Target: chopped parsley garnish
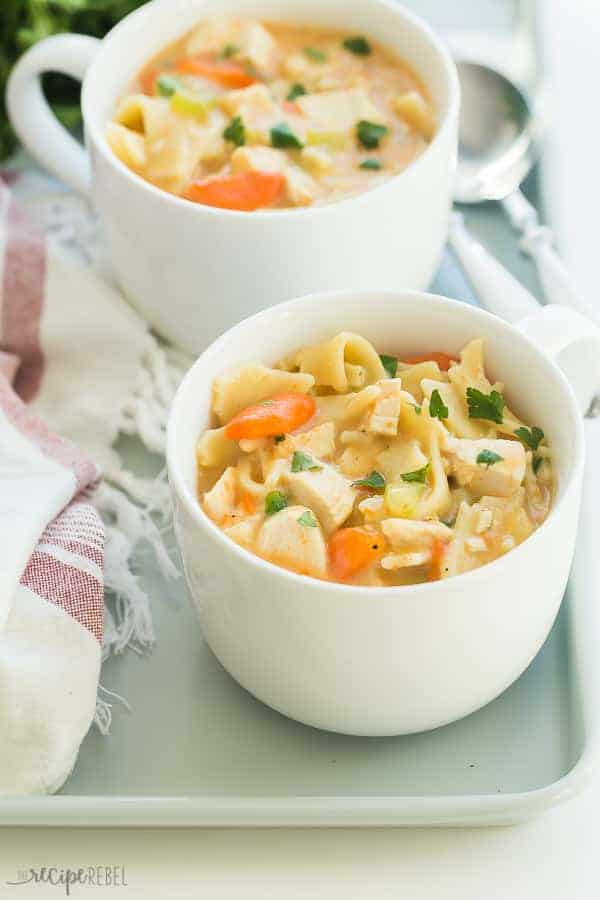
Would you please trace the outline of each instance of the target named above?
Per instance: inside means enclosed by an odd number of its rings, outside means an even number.
[[[179,79],[175,76],[164,73],[157,78],[156,82],[156,86],[159,94],[164,97],[171,97],[181,86]]]
[[[540,456],[534,456],[532,460],[532,467],[534,474],[538,475],[537,474],[540,468],[544,461],[544,457]]]
[[[380,161],[374,158],[368,158],[359,163],[359,168],[366,170],[381,170],[382,166]]]
[[[383,354],[380,354],[380,359],[383,367],[388,374],[390,378],[395,378],[396,376],[398,365],[398,361],[395,357]]]
[[[371,47],[367,39],[363,36],[357,36],[344,39],[343,44],[344,48],[356,55],[363,56],[369,55],[371,52]]]
[[[466,394],[469,418],[476,418],[489,420],[501,425],[503,421],[503,412],[505,404],[503,396],[498,392],[493,389],[488,396],[474,387],[467,387]]]
[[[525,427],[519,427],[514,433],[516,437],[530,449],[535,452],[538,449],[539,445],[544,438],[544,431],[535,425],[531,430]]]
[[[371,122],[367,120],[360,120],[357,124],[357,135],[358,139],[363,146],[368,149],[378,148],[380,140],[389,132],[387,126]]]
[[[304,50],[305,55],[310,59],[315,62],[324,63],[327,59],[326,53],[321,50],[317,48],[311,47],[305,47]]]
[[[223,137],[237,146],[241,146],[245,144],[245,127],[242,118],[239,116],[235,116],[227,127],[223,130]]]
[[[448,408],[444,403],[438,389],[434,389],[432,392],[429,404],[429,412],[431,417],[435,417],[441,420],[448,418],[449,412]]]
[[[271,128],[270,133],[272,146],[276,148],[285,149],[302,149],[303,144],[297,136],[291,129],[287,123],[283,122]]]
[[[425,484],[427,479],[427,475],[430,468],[430,463],[427,463],[425,466],[418,470],[402,474],[401,477],[404,482]]]
[[[297,82],[297,83],[292,84],[286,99],[289,101],[294,101],[298,97],[306,94],[307,93],[306,89],[303,84]]]
[[[356,480],[352,484],[353,487],[364,487],[376,490],[384,489],[386,484],[384,476],[379,472],[374,470],[367,477]]]
[[[278,444],[285,440],[285,436],[284,434],[274,435],[274,440],[275,444]]]
[[[503,457],[497,453],[488,449],[484,449],[477,455],[476,460],[478,464],[487,466],[488,468],[492,465],[503,460]]]
[[[286,508],[288,504],[286,495],[279,491],[275,490],[268,493],[265,498],[265,514],[268,516],[272,515]]]
[[[422,407],[421,406],[417,404],[413,404],[413,408],[416,414],[416,415],[420,415],[422,411]]]
[[[225,59],[230,58],[238,52],[240,48],[236,44],[229,43],[224,46],[221,52],[220,57]]]
[[[309,510],[305,510],[298,519],[298,523],[305,527],[317,527],[318,523],[313,513]]]
[[[291,467],[291,472],[296,473],[302,471],[321,471],[323,467],[319,464],[309,455],[301,451],[295,451],[292,458]]]

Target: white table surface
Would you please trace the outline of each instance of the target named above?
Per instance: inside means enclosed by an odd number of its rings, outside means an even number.
[[[600,813],[600,782],[598,778],[585,792],[569,803],[524,826],[497,829],[295,830],[220,830],[158,831],[11,829],[0,830],[0,898],[64,897],[64,889],[39,885],[9,886],[20,867],[124,864],[127,888],[72,888],[73,897],[208,898],[289,898],[322,897],[456,900],[596,900],[600,895],[600,860],[598,852]],[[598,251],[597,211],[600,207],[600,124],[597,95],[600,37],[600,4],[595,0],[541,0],[545,50],[554,83],[549,99],[552,112],[552,139],[548,154],[548,172],[555,185],[552,212],[562,243],[581,289],[591,301],[595,301]]]

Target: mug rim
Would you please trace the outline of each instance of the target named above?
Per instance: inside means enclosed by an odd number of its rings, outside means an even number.
[[[266,576],[279,577],[311,589],[342,591],[348,596],[368,598],[399,598],[413,593],[444,592],[449,581],[475,582],[495,576],[509,559],[515,560],[515,554],[523,556],[531,542],[542,540],[555,521],[583,470],[585,445],[583,423],[574,393],[567,379],[556,363],[527,336],[513,325],[481,308],[442,295],[413,290],[354,291],[341,289],[314,293],[286,301],[258,312],[242,320],[222,334],[200,354],[183,378],[175,394],[168,417],[166,458],[168,478],[172,493],[182,502],[191,518],[238,558],[241,564],[245,563],[264,571]],[[232,334],[241,332],[262,319],[267,323],[271,315],[306,305],[308,300],[314,304],[357,299],[383,299],[393,303],[401,296],[465,311],[474,318],[493,322],[494,328],[522,341],[534,351],[539,363],[551,372],[563,390],[575,427],[574,434],[573,465],[569,471],[560,497],[555,500],[545,520],[523,541],[507,553],[472,570],[454,575],[452,579],[404,585],[384,586],[364,586],[326,580],[299,574],[262,558],[233,541],[208,517],[197,498],[188,487],[177,460],[177,421],[184,409],[182,398],[187,385],[192,381],[203,360],[209,352],[217,358],[219,349],[226,345]],[[212,381],[219,372],[212,372],[205,381],[212,389]]]
[[[255,210],[249,215],[246,211],[224,209],[191,202],[161,189],[147,181],[127,167],[109,148],[106,137],[88,104],[89,85],[96,76],[96,70],[101,66],[103,48],[135,19],[144,19],[168,7],[169,0],[151,0],[141,7],[131,12],[113,27],[100,41],[99,51],[92,61],[82,83],[81,104],[86,140],[91,141],[117,173],[134,185],[148,192],[152,196],[171,204],[176,208],[201,210],[203,214],[239,219],[278,220],[289,216],[300,217],[311,217],[333,209],[362,201],[371,194],[378,193],[398,182],[404,176],[408,176],[430,158],[457,120],[460,101],[460,87],[456,65],[447,46],[424,19],[404,6],[388,0],[368,0],[374,5],[388,9],[398,18],[421,32],[435,52],[446,82],[448,93],[447,107],[433,138],[418,158],[385,182],[346,198],[319,206],[295,207],[276,209]]]

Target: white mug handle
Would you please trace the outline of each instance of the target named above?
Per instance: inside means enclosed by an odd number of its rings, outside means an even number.
[[[82,80],[101,43],[98,39],[82,35],[65,34],[50,37],[37,43],[22,56],[12,71],[7,86],[6,101],[9,118],[16,133],[29,152],[54,175],[84,195],[90,195],[90,171],[89,162],[85,149],[57,120],[43,94],[40,78],[44,72],[58,72]]]
[[[591,320],[572,309],[557,305],[548,305],[517,323],[517,328],[541,348],[562,369],[574,392],[582,414],[586,414],[600,393],[600,331]]]

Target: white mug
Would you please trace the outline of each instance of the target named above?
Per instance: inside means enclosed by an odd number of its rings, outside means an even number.
[[[190,591],[198,609],[205,638],[225,668],[253,695],[290,717],[324,729],[360,735],[394,735],[434,728],[466,715],[495,698],[523,672],[545,641],[558,611],[570,568],[576,535],[584,457],[583,425],[575,394],[564,375],[548,354],[589,345],[589,323],[572,311],[561,309],[564,340],[555,337],[556,309],[546,307],[517,328],[477,308],[437,296],[415,292],[340,292],[303,297],[257,314],[225,333],[202,354],[183,380],[173,404],[168,431],[167,462],[175,509],[176,530]],[[486,365],[494,380],[504,381],[507,400],[518,415],[544,429],[554,459],[557,489],[549,516],[529,538],[502,557],[475,570],[442,581],[397,587],[355,587],[301,576],[267,562],[234,543],[205,515],[197,499],[195,445],[209,422],[212,380],[229,367],[259,360],[270,364],[302,345],[323,340],[344,329],[361,333],[382,353],[411,353],[432,347],[455,355],[471,338],[485,338]]]
[[[314,291],[345,287],[356,289],[425,288],[434,273],[445,240],[456,157],[459,90],[455,67],[446,49],[423,21],[390,0],[285,0],[154,0],[127,17],[101,41],[78,35],[61,35],[39,42],[22,57],[8,81],[7,104],[11,122],[27,149],[54,174],[92,199],[104,225],[113,267],[123,291],[155,329],[187,350],[197,352],[241,318],[290,297]],[[440,118],[437,134],[420,158],[385,184],[360,195],[323,207],[246,213],[199,206],[162,191],[135,175],[110,151],[104,132],[120,95],[145,62],[204,17],[227,14],[338,27],[370,35],[394,49],[422,77]],[[82,80],[82,106],[87,152],[57,123],[43,97],[39,79],[44,71],[60,71]]]

